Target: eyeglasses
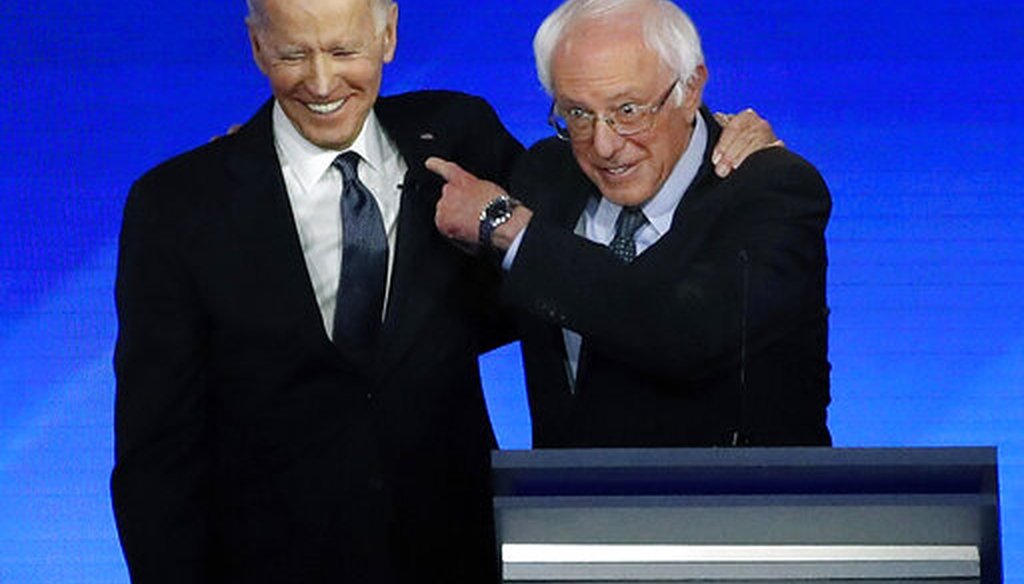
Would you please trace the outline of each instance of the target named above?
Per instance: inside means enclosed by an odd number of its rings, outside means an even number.
[[[631,102],[624,103],[607,115],[601,115],[581,107],[575,106],[564,109],[558,106],[557,102],[553,102],[548,117],[548,122],[554,129],[558,137],[564,140],[587,141],[593,137],[596,122],[600,121],[605,123],[620,136],[630,136],[646,131],[653,126],[654,116],[664,105],[681,79],[677,78],[669,87],[661,98],[655,104],[638,104]]]

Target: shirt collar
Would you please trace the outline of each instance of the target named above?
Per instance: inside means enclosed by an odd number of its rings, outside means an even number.
[[[341,152],[355,151],[373,170],[381,171],[388,161],[389,155],[385,146],[387,139],[372,108],[369,113],[360,132],[350,147],[343,151],[322,148],[310,142],[298,132],[294,125],[284,112],[279,103],[275,101],[273,112],[273,131],[282,166],[291,166],[303,189],[307,191],[318,182]]]
[[[689,143],[667,179],[657,193],[643,205],[643,211],[649,223],[657,232],[659,237],[667,233],[671,226],[674,213],[685,193],[696,176],[702,163],[708,140],[707,127],[699,111],[695,117],[695,124]],[[613,225],[622,207],[602,197],[595,215],[596,221],[605,221]]]

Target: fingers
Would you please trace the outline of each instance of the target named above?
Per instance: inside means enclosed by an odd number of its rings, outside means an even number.
[[[476,246],[479,230],[479,219],[481,211],[492,199],[504,193],[503,189],[495,183],[479,179],[472,174],[464,170],[457,164],[438,157],[430,157],[425,162],[425,167],[446,181],[441,190],[441,196],[435,206],[435,224],[439,232],[446,237],[471,246]]]
[[[716,120],[720,123],[723,118],[726,123],[712,158],[716,174],[723,178],[740,166],[748,156],[762,149],[784,145],[775,135],[769,123],[758,115],[755,111],[749,108],[733,116],[723,115],[719,118],[716,114]]]
[[[723,128],[729,125],[730,122],[734,116],[733,115],[720,112],[715,112],[713,115],[714,118]]]
[[[210,138],[208,142],[213,142],[218,139],[222,137],[232,135],[238,132],[242,128],[242,124],[231,124],[224,135],[217,135]]]
[[[446,181],[448,181],[450,176],[450,166],[454,164],[438,157],[432,157],[427,158],[424,164],[427,169],[440,176]]]
[[[425,162],[425,167],[439,176],[447,182],[464,182],[464,179],[475,177],[461,168],[457,163],[451,162],[441,158],[431,156]]]

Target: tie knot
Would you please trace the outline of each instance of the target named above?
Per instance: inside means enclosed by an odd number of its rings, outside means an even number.
[[[334,160],[333,165],[340,171],[345,182],[358,179],[357,168],[360,161],[360,155],[352,150],[341,154]]]
[[[616,221],[616,237],[620,237],[632,239],[635,235],[636,231],[647,222],[647,218],[639,207],[623,207]]]
[[[616,221],[616,232],[609,246],[614,256],[625,263],[630,263],[636,258],[636,245],[634,238],[636,231],[647,222],[647,218],[638,207],[623,207]]]

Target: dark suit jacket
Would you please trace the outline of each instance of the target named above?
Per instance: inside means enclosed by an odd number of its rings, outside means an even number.
[[[495,445],[478,378],[477,354],[505,340],[501,323],[485,320],[498,279],[493,270],[456,249],[438,235],[432,219],[441,184],[422,164],[431,153],[457,161],[476,174],[504,183],[522,149],[483,100],[446,92],[422,92],[378,100],[376,114],[407,162],[390,297],[379,356],[373,366],[360,368],[337,350],[326,335],[306,269],[273,143],[269,102],[241,131],[159,165],[136,182],[126,203],[116,284],[119,330],[116,351],[116,464],[112,477],[114,510],[127,562],[134,582],[413,582],[490,581],[495,571],[488,479],[489,449]]]
[[[830,368],[827,359],[826,256],[824,232],[830,212],[829,192],[815,169],[791,151],[775,148],[752,155],[728,180],[718,179],[708,158],[721,130],[705,110],[710,142],[701,169],[676,211],[670,231],[630,265],[619,264],[606,249],[572,233],[588,198],[601,195],[578,168],[567,143],[552,139],[536,144],[513,175],[513,190],[535,212],[507,279],[507,297],[521,309],[522,346],[536,447],[643,446],[707,446],[732,444],[738,431],[740,444],[829,444],[826,422]],[[568,383],[561,327],[582,333],[584,349],[574,394]]]

